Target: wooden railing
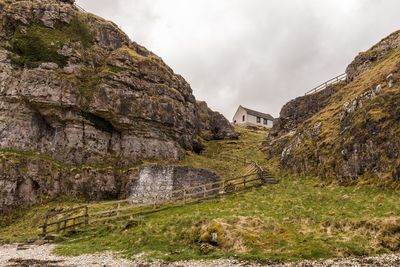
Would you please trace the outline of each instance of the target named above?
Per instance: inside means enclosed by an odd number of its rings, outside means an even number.
[[[308,95],[316,93],[321,91],[325,89],[329,86],[336,84],[342,81],[347,80],[347,75],[348,74],[344,73],[331,79],[319,85],[306,93],[305,95]]]
[[[58,233],[64,230],[71,229],[71,228],[76,229],[76,227],[89,223],[89,214],[87,206],[80,206],[80,207],[59,211],[51,212],[46,215],[44,224],[40,227],[42,230],[42,236],[46,236],[51,233]]]
[[[58,233],[66,229],[75,228],[80,225],[102,223],[127,218],[133,218],[157,212],[175,207],[207,201],[222,196],[239,192],[267,184],[276,184],[278,181],[255,162],[251,161],[243,175],[233,178],[195,186],[180,189],[169,192],[167,201],[164,192],[162,200],[156,195],[153,196],[152,201],[145,204],[135,204],[132,199],[104,202],[75,208],[62,211],[52,212],[47,215],[44,224],[39,228],[42,228],[42,235],[45,236],[50,233]]]
[[[118,201],[104,202],[99,204],[89,205],[90,213],[90,224],[98,223],[126,218],[132,218],[161,211],[169,208],[181,206],[205,201],[229,194],[238,192],[252,188],[261,186],[265,184],[277,184],[276,180],[262,169],[258,164],[252,163],[247,169],[243,175],[230,179],[180,189],[169,192],[169,199],[165,201],[165,194],[162,199],[158,199],[156,194],[150,203],[137,205],[131,205],[132,199],[127,199]]]
[[[75,7],[77,7],[80,11],[85,12],[86,12],[86,10],[82,8],[82,7],[75,3],[75,5],[74,3]]]

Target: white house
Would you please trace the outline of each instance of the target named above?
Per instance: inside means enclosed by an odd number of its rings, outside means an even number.
[[[249,126],[261,126],[267,128],[271,128],[273,127],[274,119],[271,115],[256,111],[240,106],[239,107],[233,119],[233,123],[236,125]]]

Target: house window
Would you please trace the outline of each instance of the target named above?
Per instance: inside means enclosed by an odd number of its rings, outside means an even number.
[[[268,120],[267,119],[263,119],[263,123],[264,125],[268,125]]]
[[[245,119],[245,115],[243,115],[242,120],[244,123]]]
[[[257,117],[257,123],[261,123],[261,118],[259,117]]]

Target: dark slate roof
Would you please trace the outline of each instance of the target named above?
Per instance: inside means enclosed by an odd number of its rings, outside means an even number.
[[[258,117],[267,119],[272,121],[276,120],[269,114],[268,114],[256,111],[246,108],[242,106],[241,107],[250,115],[252,115]]]

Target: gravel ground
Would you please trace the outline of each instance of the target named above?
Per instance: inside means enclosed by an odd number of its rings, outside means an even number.
[[[304,261],[296,263],[259,263],[241,262],[233,260],[197,261],[189,261],[170,263],[164,263],[160,262],[148,263],[139,260],[131,261],[114,258],[112,254],[104,254],[86,255],[75,257],[59,257],[51,254],[54,245],[19,247],[19,249],[16,245],[0,246],[0,266],[9,267],[78,267],[82,266],[87,267],[187,267],[260,267],[264,266],[279,267],[307,267],[311,266],[324,267],[362,267],[366,266],[370,267],[381,266],[387,267],[400,266],[400,255],[385,255],[377,257],[353,258],[336,260],[314,261]]]

